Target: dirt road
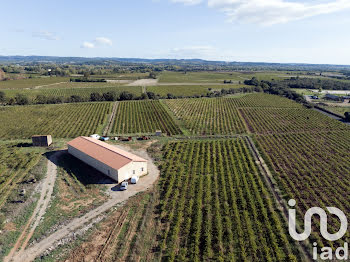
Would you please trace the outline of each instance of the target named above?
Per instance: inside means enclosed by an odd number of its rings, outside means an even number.
[[[157,85],[158,81],[158,79],[141,79],[134,81],[126,85],[129,86],[152,86]]]
[[[109,118],[108,123],[105,128],[103,132],[103,136],[107,136],[107,135],[110,131],[112,127],[113,123],[113,119],[114,120],[118,105],[119,102],[117,101],[115,102],[114,103],[113,108],[111,114]]]
[[[126,191],[118,191],[115,184],[110,187],[110,199],[106,202],[97,208],[89,212],[83,216],[78,218],[73,219],[70,223],[64,226],[40,242],[35,244],[31,246],[27,249],[22,252],[14,255],[11,261],[18,262],[25,262],[32,261],[38,256],[43,253],[54,245],[54,243],[58,241],[86,224],[93,219],[112,208],[114,206],[119,203],[122,203],[130,197],[138,193],[146,190],[153,185],[159,176],[159,170],[154,164],[152,160],[148,155],[145,148],[137,152],[137,154],[145,158],[149,161],[148,164],[148,175],[140,178],[139,182],[135,185],[130,185]]]
[[[4,262],[11,261],[13,257],[19,256],[23,252],[44,214],[50,202],[55,182],[57,175],[57,166],[54,164],[62,153],[62,151],[57,151],[51,155],[48,159],[47,164],[47,175],[43,181],[39,200],[36,206],[32,215],[25,226],[21,234],[8,256],[4,258]],[[16,252],[20,247],[20,249],[16,254]]]
[[[276,182],[269,168],[265,162],[259,151],[256,147],[251,137],[249,136],[245,136],[246,138],[248,147],[255,161],[262,176],[265,181],[266,185],[269,189],[270,192],[274,198],[275,202],[283,217],[286,223],[288,223],[288,210],[289,208],[284,200],[280,190],[278,187]],[[311,261],[311,256],[308,251],[307,246],[310,246],[310,244],[307,240],[307,244],[299,242],[299,245],[297,245],[299,252],[302,256],[303,261]]]
[[[58,82],[56,83],[55,83],[44,85],[35,86],[34,88],[27,88],[30,89],[38,89],[47,87],[57,85],[64,83],[69,83],[67,82]]]

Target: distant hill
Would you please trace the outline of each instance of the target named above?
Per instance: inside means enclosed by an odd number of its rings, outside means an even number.
[[[118,58],[96,57],[92,58],[84,57],[68,57],[46,56],[0,56],[0,64],[26,64],[47,63],[70,64],[96,64],[94,65],[103,64],[137,64],[168,65],[211,66],[219,66],[245,69],[250,68],[282,70],[319,70],[323,71],[330,70],[350,70],[350,65],[341,65],[319,64],[288,63],[277,63],[255,62],[239,62],[235,61],[231,62],[221,61],[211,61],[199,59],[156,59],[134,58]]]

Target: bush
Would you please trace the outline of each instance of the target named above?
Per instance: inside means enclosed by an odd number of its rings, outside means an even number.
[[[29,100],[25,95],[21,94],[17,94],[15,97],[15,103],[19,105],[25,105],[29,104]]]

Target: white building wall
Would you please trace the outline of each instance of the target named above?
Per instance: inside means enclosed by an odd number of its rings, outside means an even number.
[[[120,180],[118,181],[118,171],[99,161],[89,156],[77,149],[69,145],[68,146],[68,153],[69,153],[82,161],[96,169],[102,173],[108,176],[114,180],[118,182],[121,182]]]
[[[130,178],[133,176],[141,176],[147,174],[147,162],[135,162],[133,161],[119,169],[118,176],[119,182],[121,182]]]

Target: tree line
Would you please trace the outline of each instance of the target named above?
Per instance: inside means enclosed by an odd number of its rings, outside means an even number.
[[[305,78],[294,77],[280,81],[272,81],[275,82],[278,86],[285,87],[293,88],[310,89],[316,89],[337,90],[350,90],[350,82],[335,80],[328,79],[312,78]]]
[[[113,91],[102,93],[94,92],[89,95],[84,97],[77,95],[73,95],[69,97],[60,96],[56,96],[38,95],[35,98],[31,99],[27,96],[23,94],[19,93],[12,97],[6,97],[6,94],[2,91],[0,91],[0,104],[5,105],[18,105],[41,104],[52,104],[69,103],[107,101],[116,101],[139,100],[151,99],[149,100],[165,99],[196,98],[205,97],[220,97],[225,96],[231,94],[243,93],[262,92],[262,88],[259,86],[252,87],[243,87],[237,88],[223,89],[219,91],[215,91],[208,87],[208,92],[205,94],[200,94],[196,95],[188,96],[181,95],[179,96],[169,93],[165,96],[162,96],[153,92],[149,92],[143,93],[139,96],[134,94],[127,91],[124,91],[120,93]]]
[[[295,101],[299,103],[303,104],[308,107],[312,107],[311,106],[302,95],[297,93],[294,91],[287,85],[286,84],[284,80],[282,81],[273,80],[269,81],[263,80],[259,81],[257,78],[253,77],[252,79],[244,81],[244,84],[253,86],[260,87],[263,92],[265,93],[277,95],[285,97]]]

